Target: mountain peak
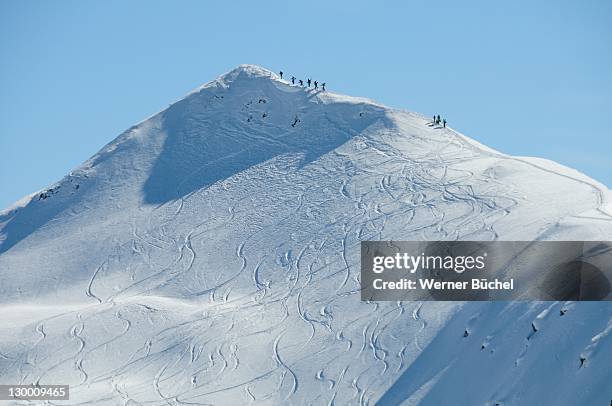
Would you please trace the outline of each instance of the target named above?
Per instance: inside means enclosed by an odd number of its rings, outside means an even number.
[[[264,77],[271,78],[275,78],[277,75],[273,72],[265,68],[256,65],[248,64],[242,64],[230,71],[222,75],[220,78],[227,82],[228,81],[233,81],[241,77],[256,78]]]

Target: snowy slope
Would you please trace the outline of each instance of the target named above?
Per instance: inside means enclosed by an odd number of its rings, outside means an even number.
[[[425,116],[384,107],[371,101],[292,86],[265,69],[244,64],[125,132],[60,182],[21,201],[0,214],[0,383],[71,384],[71,400],[65,403],[176,405],[185,404],[444,404],[608,404],[612,398],[610,363],[612,359],[612,305],[605,303],[460,303],[438,302],[366,303],[359,300],[359,241],[382,239],[612,240],[612,194],[607,188],[582,174],[546,160],[503,155],[450,129],[433,128]]]

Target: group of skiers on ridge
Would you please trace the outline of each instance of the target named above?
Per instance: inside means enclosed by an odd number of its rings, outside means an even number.
[[[307,83],[307,87],[310,87],[313,83],[315,91],[316,90],[318,90],[319,86],[319,82],[315,80],[316,81],[312,81],[309,77],[306,82]],[[291,76],[291,82],[294,86],[296,84],[296,80],[297,80],[295,76]],[[323,91],[327,90],[325,88],[326,84],[325,82],[321,83],[321,87],[322,91]],[[300,79],[298,82],[300,86],[304,86],[304,81]],[[285,72],[281,71],[279,72],[281,80],[283,79],[283,75],[284,73]]]
[[[438,125],[442,125],[446,129],[447,120],[444,118],[443,120],[439,114],[437,115],[433,115],[433,124]],[[306,82],[308,87],[314,84],[314,89],[317,90],[320,82],[316,81],[313,82],[309,77]],[[296,82],[296,77],[292,75],[291,82],[294,86]],[[321,85],[322,91],[326,90],[325,88],[326,84],[324,81]],[[304,86],[304,81],[300,79],[298,82],[300,86]],[[283,79],[284,71],[279,72],[281,80]]]
[[[445,119],[441,119],[440,115],[434,115],[433,118],[433,124],[439,125],[442,124],[444,128],[446,128],[447,120]]]

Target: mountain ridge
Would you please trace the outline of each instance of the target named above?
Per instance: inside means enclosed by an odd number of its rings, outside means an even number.
[[[123,132],[116,138],[110,141],[91,157],[71,171],[68,176],[82,169],[98,159],[103,151],[114,148],[121,137],[130,133],[139,126],[159,115],[164,114],[167,110],[204,90],[219,86],[226,88],[241,75],[251,78],[269,79],[280,84],[289,85],[289,81],[280,79],[276,73],[268,69],[252,64],[242,64],[237,67],[196,88],[165,108],[147,117]],[[543,170],[552,170],[559,173],[570,172],[575,177],[593,184],[597,188],[609,195],[609,189],[602,183],[575,169],[545,158],[530,156],[513,156],[513,158],[531,161],[538,160],[541,164]],[[425,115],[408,111],[404,109],[385,106],[367,98],[342,95],[333,93],[329,92],[318,92],[318,96],[330,100],[336,99],[345,100],[351,100],[357,103],[364,103],[383,108],[388,111],[410,114],[425,120],[430,120]],[[23,206],[33,198],[56,186],[60,181],[29,194],[0,210],[0,215],[6,215],[10,212]],[[510,156],[487,146],[448,127],[448,129],[467,142],[484,151],[506,157]],[[535,162],[530,162],[530,164],[538,165]]]

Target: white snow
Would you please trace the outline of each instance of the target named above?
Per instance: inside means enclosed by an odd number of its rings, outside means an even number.
[[[71,384],[69,404],[125,405],[236,404],[481,404],[487,405],[566,404],[608,405],[612,397],[610,378],[612,306],[608,303],[463,303],[441,302],[364,303],[359,300],[359,243],[363,240],[438,240],[443,239],[500,240],[612,240],[611,191],[585,175],[546,160],[505,156],[453,130],[434,127],[422,115],[388,108],[364,99],[301,88],[260,67],[243,64],[125,132],[58,183],[0,214],[0,384],[15,383]]]

